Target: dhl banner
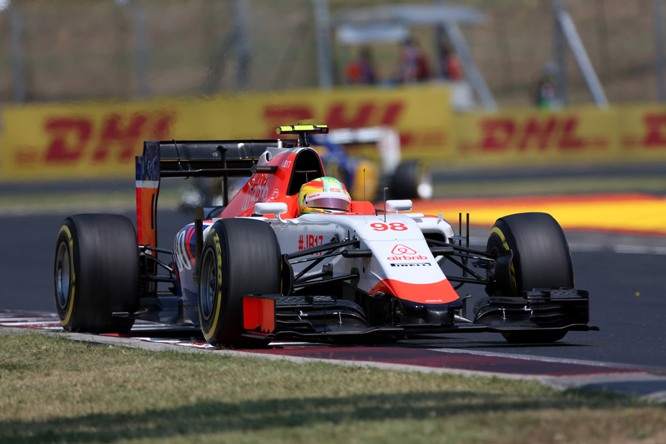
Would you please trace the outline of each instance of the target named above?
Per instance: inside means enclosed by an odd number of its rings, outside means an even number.
[[[618,158],[618,114],[615,110],[587,109],[583,108],[563,111],[517,110],[492,113],[482,113],[458,115],[454,118],[456,152],[460,161],[482,165],[533,164],[558,162],[563,163],[606,161]]]
[[[4,132],[1,131],[2,127],[0,123],[0,179],[1,181],[3,177],[3,170],[4,172],[3,165],[4,161],[3,157],[3,153],[7,151],[7,146],[5,142],[4,141]],[[1,115],[0,118],[1,120]]]
[[[198,100],[190,99],[160,99],[138,102],[81,103],[65,105],[36,105],[14,106],[5,109],[1,169],[2,179],[60,179],[133,177],[135,155],[141,153],[143,140],[184,140],[258,138],[276,138],[276,126],[307,120],[327,123],[331,128],[374,126],[381,125],[395,127],[400,133],[406,155],[417,150],[419,156],[440,157],[443,147],[450,147],[450,116],[448,90],[444,87],[418,88],[405,87],[392,89],[373,89],[365,88],[323,91],[313,90],[283,93],[230,95]]]
[[[447,87],[440,85],[421,85],[401,88],[354,88],[226,95],[200,99],[157,99],[133,102],[98,102],[61,105],[27,105],[5,107],[2,118],[4,131],[0,135],[0,180],[102,178],[132,178],[134,157],[141,152],[143,140],[261,138],[275,138],[275,127],[307,120],[326,123],[332,128],[360,127],[381,125],[393,127],[399,131],[403,157],[419,159],[430,165],[443,164],[450,166],[494,167],[544,164],[607,163],[666,161],[666,107],[655,105],[614,106],[607,109],[576,107],[553,111],[528,109],[457,113],[450,109]]]
[[[493,113],[472,113],[455,115],[452,133],[456,164],[483,166],[529,165],[548,164],[570,165],[582,162],[591,164],[598,163],[634,163],[658,161],[666,161],[666,107],[657,105],[621,105],[605,109],[582,107],[576,107],[553,111],[532,110],[509,110]]]
[[[624,160],[630,161],[634,159],[651,161],[656,160],[666,161],[666,107],[654,105],[648,106],[628,106],[618,109],[618,115],[617,124],[622,130],[619,135],[620,157]]]

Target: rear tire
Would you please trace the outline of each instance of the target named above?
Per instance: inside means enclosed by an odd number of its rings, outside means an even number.
[[[124,216],[104,214],[84,214],[69,217],[65,220],[58,233],[55,252],[54,275],[55,302],[59,318],[65,330],[95,333],[125,333],[130,331],[134,322],[133,318],[112,317],[113,312],[134,313],[139,307],[139,258],[136,233],[132,222]]]
[[[513,255],[508,267],[496,269],[495,284],[486,288],[490,296],[518,296],[521,292],[539,288],[549,289],[554,288],[574,288],[574,278],[572,262],[569,247],[562,229],[558,223],[551,215],[544,213],[521,213],[499,218],[492,229],[487,244],[487,253],[496,257],[509,250]],[[545,343],[554,342],[566,336],[566,331],[535,331],[502,332],[506,341],[512,343]]]
[[[255,339],[242,336],[243,330],[243,319],[242,296],[254,294],[280,294],[280,249],[275,233],[268,223],[250,219],[223,219],[216,222],[210,230],[206,238],[200,261],[199,300],[199,317],[201,329],[205,338],[210,344],[235,347],[258,347],[267,345],[268,341],[260,338]]]
[[[431,199],[433,192],[432,179],[430,174],[422,168],[416,160],[399,163],[390,179],[389,187],[391,198],[396,199]]]

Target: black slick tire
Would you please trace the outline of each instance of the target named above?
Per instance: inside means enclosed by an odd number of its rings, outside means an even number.
[[[134,313],[139,307],[139,257],[136,234],[133,224],[128,218],[120,215],[102,214],[83,214],[66,218],[57,234],[54,265],[54,279],[55,303],[59,318],[65,330],[95,333],[126,333],[133,327],[134,319],[130,317],[113,317],[113,313]]]
[[[433,190],[431,174],[416,161],[412,160],[403,162],[398,165],[389,180],[389,193],[392,199],[431,199]]]
[[[513,256],[510,266],[510,275],[501,277],[498,281],[503,283],[493,289],[491,293],[495,295],[508,296],[516,295],[523,291],[539,288],[573,288],[574,282],[573,268],[568,244],[562,229],[554,218],[549,213],[534,213],[515,214],[498,219],[492,228],[487,244],[487,253],[496,256],[506,251],[511,251]]]
[[[498,256],[508,251],[512,252],[512,259],[507,267],[498,268],[496,272],[502,275],[495,275],[495,284],[486,289],[491,296],[518,296],[521,292],[535,289],[574,288],[574,275],[569,247],[562,229],[556,220],[549,214],[535,212],[514,214],[498,219],[492,228],[487,244],[487,252],[492,256]],[[503,337],[510,343],[537,343],[554,342],[565,336],[566,331],[536,331],[504,332]]]
[[[218,346],[237,347],[260,347],[268,344],[263,338],[250,338],[243,336],[243,318],[242,299],[244,295],[280,294],[280,249],[275,233],[268,223],[257,220],[239,218],[237,219],[223,219],[216,222],[207,234],[200,259],[199,298],[198,302],[200,326],[205,339],[211,344]]]

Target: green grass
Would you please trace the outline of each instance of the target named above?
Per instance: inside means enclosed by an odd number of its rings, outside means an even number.
[[[535,443],[575,442],[596,443],[653,443],[666,441],[666,407],[621,397],[589,392],[559,391],[534,382],[382,370],[373,368],[314,363],[302,364],[207,353],[157,352],[69,341],[65,338],[33,334],[0,334],[0,442],[142,442],[256,442],[436,443]]]

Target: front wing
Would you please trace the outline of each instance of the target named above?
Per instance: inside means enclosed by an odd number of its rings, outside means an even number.
[[[456,313],[462,310],[460,306],[450,308],[451,315],[438,322],[401,323],[376,325],[371,321],[382,317],[367,312],[355,303],[345,300],[337,300],[330,296],[309,296],[255,295],[243,297],[243,322],[244,336],[272,339],[330,340],[382,336],[409,337],[423,334],[450,333],[496,332],[504,334],[533,332],[558,332],[599,330],[594,326],[588,325],[588,293],[581,290],[560,290],[540,289],[527,292],[519,297],[492,297],[477,313],[474,320],[466,319]]]

